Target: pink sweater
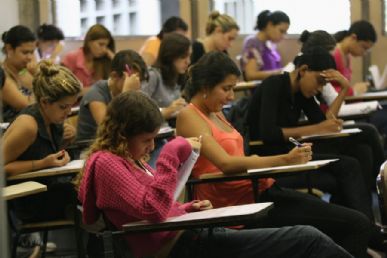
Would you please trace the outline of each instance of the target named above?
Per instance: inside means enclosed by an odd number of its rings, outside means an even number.
[[[176,176],[178,166],[188,158],[192,150],[190,145],[183,137],[178,137],[165,145],[161,152],[156,165],[157,171],[152,170],[150,166],[146,165],[148,170],[155,176],[150,176],[144,171],[136,167],[128,160],[106,151],[99,151],[93,154],[87,161],[78,196],[83,205],[83,219],[86,224],[93,224],[102,212],[116,228],[121,229],[123,224],[139,220],[162,221],[170,217],[184,214],[192,209],[192,203],[181,204],[174,201],[173,196],[176,186],[177,177]],[[128,235],[127,238],[130,248],[136,257],[152,254],[158,250],[169,240],[175,236],[176,232],[157,232],[159,233]]]

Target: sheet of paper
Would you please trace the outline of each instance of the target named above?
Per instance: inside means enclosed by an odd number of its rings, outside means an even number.
[[[342,129],[340,132],[332,133],[318,134],[306,136],[301,137],[299,140],[303,141],[313,139],[315,139],[329,137],[339,136],[345,134],[354,134],[362,132],[362,130],[358,128],[353,128],[349,129]]]
[[[325,165],[338,160],[339,159],[330,159],[326,160],[321,160],[309,161],[308,163],[295,165],[282,166],[265,168],[255,169],[250,169],[246,172],[251,173],[260,173],[275,170],[286,170],[300,168],[309,168],[307,167],[313,168],[313,167]]]
[[[340,109],[338,115],[341,116],[346,116],[364,114],[368,114],[372,112],[382,108],[379,103],[378,101],[364,101],[366,102],[362,102],[347,104],[343,104]]]
[[[369,67],[369,71],[370,73],[376,89],[382,89],[387,88],[387,66],[385,66],[385,67],[382,74],[381,75],[377,65],[372,65]]]
[[[64,171],[72,169],[82,169],[84,164],[85,160],[73,160],[64,166],[51,168],[39,170],[39,172],[49,172],[60,171]],[[35,172],[37,172],[36,170]]]
[[[262,210],[272,205],[271,201],[266,203],[258,203],[226,207],[196,212],[193,212],[182,215],[181,216],[168,218],[165,222],[160,223],[171,222],[175,222],[190,221],[201,220],[205,219],[218,218],[242,215],[247,215],[257,213]],[[147,221],[137,221],[139,222],[134,222],[124,225],[125,227],[132,226],[153,224]]]
[[[186,183],[190,175],[191,175],[192,169],[198,158],[200,154],[197,151],[193,150],[187,160],[183,163],[179,169],[177,176],[177,186],[174,195],[174,200],[177,200],[185,186]]]

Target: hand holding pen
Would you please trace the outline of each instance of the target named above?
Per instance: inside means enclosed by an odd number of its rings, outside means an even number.
[[[289,164],[301,164],[306,163],[310,160],[312,159],[312,150],[311,148],[312,144],[310,143],[306,143],[302,144],[296,140],[292,137],[289,137],[289,141],[295,145],[296,147],[291,150],[288,154],[288,160]]]

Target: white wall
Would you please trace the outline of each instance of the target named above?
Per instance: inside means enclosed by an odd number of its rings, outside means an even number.
[[[0,17],[0,36],[6,31],[10,28],[14,26],[19,24],[19,18],[18,1],[16,0],[1,0]],[[0,39],[0,48],[4,47],[3,46],[3,43]],[[0,56],[0,60],[3,60],[3,55],[1,51]]]

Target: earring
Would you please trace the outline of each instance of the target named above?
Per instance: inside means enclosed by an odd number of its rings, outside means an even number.
[[[207,98],[207,94],[203,94],[203,98],[206,99]]]

